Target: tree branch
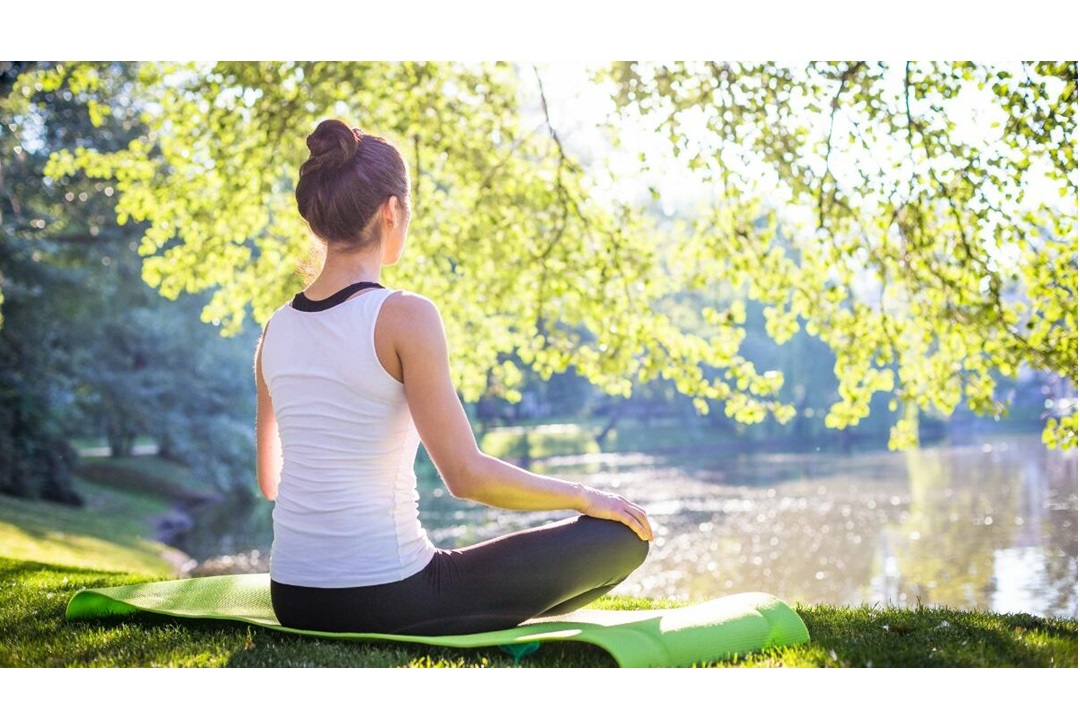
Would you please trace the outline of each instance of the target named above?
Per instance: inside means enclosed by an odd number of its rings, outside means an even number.
[[[847,84],[865,63],[861,61],[848,66],[840,77],[839,86],[830,104],[830,117],[824,159],[825,169],[819,185],[818,200],[818,230],[825,228],[825,210],[824,206],[825,186],[827,179],[833,177],[833,202],[835,202],[836,188],[835,177],[830,170],[830,160],[836,116],[840,106],[840,99],[846,89]]]

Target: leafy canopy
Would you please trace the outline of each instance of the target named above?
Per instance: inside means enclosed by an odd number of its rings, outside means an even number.
[[[902,410],[890,442],[896,448],[915,442],[919,409],[948,416],[963,401],[978,414],[1001,415],[1008,408],[994,393],[997,377],[1014,377],[1023,366],[1069,379],[1074,393],[1077,379],[1077,184],[1076,143],[1077,63],[1042,62],[992,68],[968,63],[903,63],[835,62],[792,66],[770,63],[620,63],[606,71],[623,117],[645,117],[669,138],[672,151],[715,190],[715,199],[699,216],[682,246],[690,249],[695,269],[689,280],[705,284],[720,276],[768,305],[766,330],[782,344],[802,325],[834,350],[840,397],[825,420],[830,427],[844,428],[867,416],[873,393],[887,391]],[[1049,420],[1044,438],[1051,444],[1076,445],[1076,396],[1061,417]]]
[[[79,172],[116,182],[118,219],[147,224],[141,244],[145,279],[168,297],[214,289],[202,316],[229,331],[237,331],[248,311],[260,323],[301,287],[296,268],[310,256],[311,243],[291,196],[297,171],[307,152],[304,140],[320,119],[333,115],[395,141],[413,167],[414,216],[405,262],[387,271],[386,282],[432,296],[443,309],[459,391],[469,401],[492,389],[513,398],[520,374],[515,357],[547,377],[571,366],[610,393],[629,394],[634,382],[668,376],[687,394],[728,399],[731,412],[750,420],[791,411],[773,398],[780,378],[759,373],[737,353],[742,334],[732,313],[708,336],[686,332],[652,309],[680,280],[668,273],[647,219],[625,207],[612,207],[593,199],[593,183],[558,141],[557,135],[541,115],[526,125],[518,97],[537,81],[504,64],[475,66],[440,63],[221,63],[211,66],[149,64],[142,67],[137,88],[92,87],[102,111],[132,97],[146,108],[143,120],[150,131],[121,152],[103,153],[81,148],[55,154],[49,170],[54,177]],[[25,81],[26,86],[66,82],[72,73],[94,74],[85,66],[66,66]],[[706,377],[706,365],[727,370],[724,377]]]
[[[890,393],[900,414],[891,438],[894,448],[915,442],[918,410],[950,414],[962,401],[982,415],[1006,412],[995,381],[1029,366],[1076,382],[1076,63],[1031,63],[1005,68],[955,64],[812,63],[805,66],[714,63],[616,63],[600,74],[623,118],[642,116],[667,133],[672,149],[710,190],[711,198],[673,243],[641,205],[601,199],[606,188],[567,152],[544,112],[531,112],[522,99],[535,92],[539,77],[509,64],[267,62],[140,66],[136,83],[112,87],[88,64],[66,65],[23,79],[23,91],[66,83],[89,98],[102,117],[135,102],[149,131],[118,153],[79,148],[54,154],[48,173],[111,179],[119,191],[118,220],[143,223],[144,278],[168,297],[214,290],[202,317],[235,332],[248,313],[261,323],[301,285],[296,270],[312,247],[291,198],[297,169],[307,153],[303,140],[319,120],[332,115],[395,140],[412,165],[416,209],[406,261],[387,272],[387,282],[434,297],[444,312],[459,389],[468,401],[493,390],[512,398],[521,376],[515,358],[548,377],[571,366],[610,393],[628,395],[635,384],[666,377],[704,409],[711,399],[742,422],[790,418],[794,410],[777,399],[783,376],[758,370],[740,354],[746,320],[742,296],[764,302],[769,335],[782,344],[802,326],[834,350],[840,394],[825,422],[841,429],[866,417],[873,393]],[[695,323],[680,323],[662,309],[667,298],[689,291],[707,298]],[[1046,427],[1049,443],[1076,444],[1076,403]],[[1061,202],[1043,201],[1036,190],[1056,188]]]

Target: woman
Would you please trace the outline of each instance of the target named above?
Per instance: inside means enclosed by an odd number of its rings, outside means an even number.
[[[314,630],[427,634],[469,633],[511,627],[531,617],[559,614],[578,608],[613,588],[644,560],[653,533],[644,510],[620,496],[523,470],[480,452],[450,378],[447,345],[439,313],[431,300],[417,294],[387,290],[378,284],[381,268],[401,259],[410,218],[410,183],[404,161],[392,143],[328,119],[308,137],[309,159],[302,165],[296,191],[299,212],[325,246],[324,266],[316,279],[268,321],[256,355],[257,403],[257,479],[264,495],[275,502],[270,588],[274,610],[283,625]],[[414,461],[421,440],[450,492],[456,497],[514,510],[577,510],[581,516],[459,549],[435,549],[419,523]]]

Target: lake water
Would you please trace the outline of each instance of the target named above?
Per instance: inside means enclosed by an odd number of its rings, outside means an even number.
[[[908,452],[741,454],[711,452],[707,447],[691,454],[605,454],[558,459],[533,465],[533,469],[624,494],[646,507],[658,536],[646,561],[617,591],[622,594],[700,599],[744,591],[766,591],[789,602],[947,607],[1077,617],[1077,452],[1047,450],[1035,436],[998,436],[968,445],[922,449]],[[265,571],[270,539],[269,503],[244,512],[218,505],[202,512],[183,549],[206,563],[195,572]],[[512,513],[454,500],[429,477],[421,487],[421,518],[437,546],[460,546],[568,515],[564,513]]]

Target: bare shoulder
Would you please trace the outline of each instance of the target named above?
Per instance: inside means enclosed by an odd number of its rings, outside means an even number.
[[[448,352],[446,336],[439,310],[433,301],[420,294],[404,291],[392,293],[384,302],[376,327],[376,350],[386,369],[399,380],[404,376],[400,367],[408,362],[415,366],[418,361],[423,362],[445,357]]]
[[[380,312],[380,320],[395,328],[407,328],[412,331],[423,330],[436,330],[441,331],[442,325],[441,315],[435,303],[423,295],[407,291],[397,291],[387,297]]]

